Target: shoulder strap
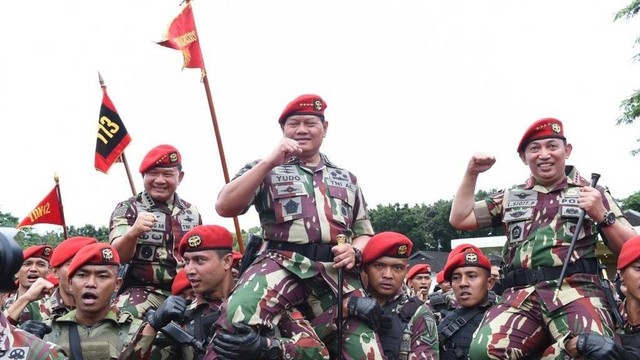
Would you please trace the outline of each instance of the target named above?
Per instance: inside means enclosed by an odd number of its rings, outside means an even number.
[[[69,322],[69,341],[71,352],[72,358],[75,360],[84,360],[81,349],[81,344],[77,327],[77,324],[74,322]]]
[[[485,310],[478,307],[476,307],[461,316],[456,312],[444,319],[438,326],[438,335],[440,343],[444,343],[459,330],[466,325],[466,323],[477,315],[483,312]],[[450,321],[446,320],[453,317],[457,317]]]
[[[423,303],[421,300],[415,297],[410,297],[408,302],[405,303],[401,308],[399,312],[400,317],[407,321],[408,322],[418,309]]]

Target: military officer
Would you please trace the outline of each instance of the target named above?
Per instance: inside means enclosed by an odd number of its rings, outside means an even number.
[[[118,299],[118,306],[142,320],[148,308],[155,308],[170,295],[171,284],[177,272],[183,265],[183,260],[178,253],[177,249],[179,241],[188,230],[202,223],[201,216],[197,208],[179,197],[176,191],[184,176],[181,162],[182,158],[180,152],[172,145],[159,145],[150,150],[142,160],[139,170],[143,177],[144,191],[135,196],[118,204],[111,215],[109,240],[119,252],[126,267],[123,288]]]
[[[45,335],[44,339],[62,346],[73,359],[117,359],[142,322],[127,313],[117,313],[111,309],[111,300],[114,293],[122,283],[122,279],[118,277],[119,255],[113,246],[103,243],[95,243],[83,247],[73,258],[68,268],[68,279],[71,292],[74,297],[76,308],[64,315],[51,320],[50,325],[53,330],[50,334]]]
[[[422,264],[416,264],[411,267],[408,271],[406,277],[407,284],[409,287],[413,296],[420,298],[423,302],[427,300],[431,287],[432,280],[431,275],[431,265],[424,263]]]
[[[373,236],[362,252],[363,274],[363,281],[368,292],[382,307],[385,326],[381,326],[379,333],[385,355],[390,360],[402,360],[415,359],[428,360],[439,359],[438,342],[435,318],[422,299],[412,296],[408,296],[401,290],[407,273],[408,261],[413,245],[412,241],[405,236],[395,232],[382,232]]]
[[[600,286],[599,271],[595,251],[599,231],[603,236],[606,244],[616,256],[623,243],[635,234],[607,189],[598,185],[596,189],[571,166],[566,166],[566,161],[572,153],[572,145],[567,143],[562,122],[553,118],[543,118],[531,124],[523,135],[517,147],[517,151],[523,163],[529,168],[531,175],[524,184],[502,191],[479,202],[474,201],[475,186],[479,174],[491,168],[495,162],[495,157],[482,154],[473,154],[453,202],[450,218],[451,225],[461,230],[503,226],[508,238],[502,253],[506,266],[502,281],[505,289],[501,303],[488,310],[471,346],[470,353],[472,359],[504,358],[519,359],[538,355],[556,342],[562,352],[557,357],[569,356],[576,357],[591,351],[589,342],[577,342],[579,335],[595,333],[611,337],[614,331],[604,292]],[[569,259],[565,278],[556,298],[555,291],[563,265]],[[575,229],[582,210],[586,212],[587,217],[581,229]],[[575,231],[579,234],[570,258],[567,253]]]

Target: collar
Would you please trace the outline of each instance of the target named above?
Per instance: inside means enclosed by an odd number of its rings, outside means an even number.
[[[528,179],[524,182],[523,188],[528,190],[533,189],[537,186],[539,190],[544,189],[544,192],[548,192],[560,189],[566,188],[570,185],[575,186],[589,186],[591,182],[581,176],[575,167],[571,165],[567,165],[565,168],[565,179],[557,185],[552,189],[548,189],[544,186],[538,184],[534,176],[530,175]]]
[[[59,317],[59,318],[55,319],[56,322],[72,322],[77,323],[76,316],[77,309],[73,309],[75,310],[72,310],[66,314]],[[94,324],[92,326],[104,321],[111,321],[117,323],[118,323],[118,315],[112,310],[110,310],[103,319],[102,319],[98,321]]]

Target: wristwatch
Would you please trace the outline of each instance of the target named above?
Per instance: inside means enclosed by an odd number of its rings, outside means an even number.
[[[281,358],[281,348],[279,339],[271,338],[271,344],[267,347],[265,355],[265,358],[269,360],[277,360]]]
[[[616,218],[615,214],[611,211],[607,211],[602,221],[598,222],[597,225],[600,228],[608,227],[608,226],[612,225],[616,222]]]

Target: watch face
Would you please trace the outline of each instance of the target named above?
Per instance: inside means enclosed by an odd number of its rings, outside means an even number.
[[[612,213],[614,212],[608,212],[606,217],[605,220],[605,221],[607,225],[611,225],[615,223],[616,219],[615,214]]]

